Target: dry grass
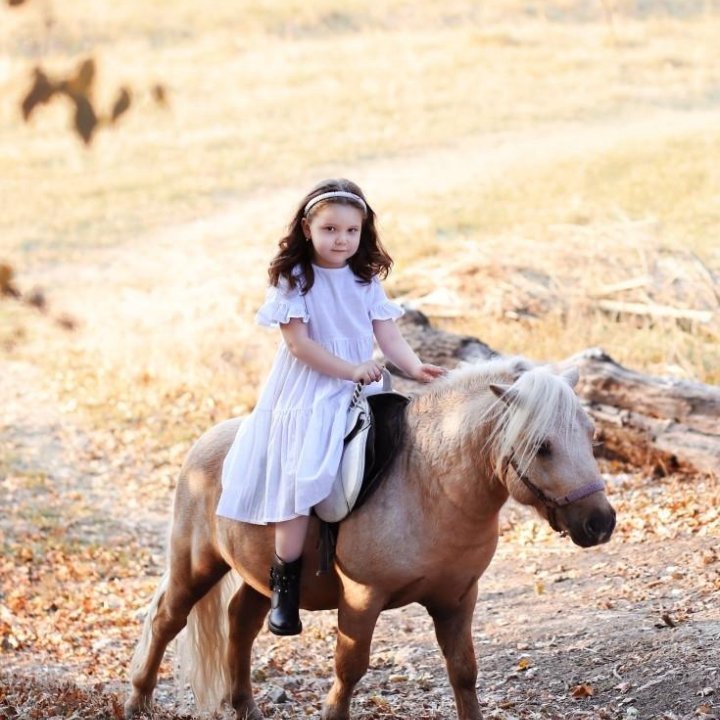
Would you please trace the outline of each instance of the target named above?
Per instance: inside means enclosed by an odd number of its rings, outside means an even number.
[[[96,51],[105,92],[104,107],[121,82],[135,87],[139,108],[113,136],[100,136],[92,154],[79,153],[75,139],[62,132],[68,120],[64,107],[41,112],[29,127],[20,127],[12,104],[6,104],[0,116],[4,152],[0,172],[9,179],[9,197],[23,196],[23,203],[6,203],[7,241],[12,249],[52,245],[60,252],[86,246],[112,244],[168,222],[203,215],[252,188],[313,180],[329,167],[411,153],[477,133],[507,132],[559,121],[587,122],[619,113],[651,111],[658,106],[693,106],[711,100],[720,79],[720,63],[712,49],[720,23],[715,15],[679,22],[660,17],[642,21],[630,17],[616,27],[617,41],[609,42],[608,27],[599,15],[594,23],[555,23],[531,17],[519,24],[510,14],[490,22],[472,14],[466,2],[440,10],[428,4],[408,27],[405,22],[406,3],[391,4],[377,20],[332,30],[332,3],[327,2],[298,11],[293,2],[271,11],[264,5],[249,5],[241,14],[230,4],[218,3],[198,16],[193,5],[182,3],[169,12],[164,4],[109,6],[57,3],[56,24],[43,44],[10,23],[2,25],[9,54],[0,92],[17,98],[25,82],[27,66],[42,54],[48,67],[65,72],[87,52]],[[172,109],[165,114],[149,104],[148,87],[159,78],[169,86]],[[24,13],[2,11],[9,21],[40,24],[42,13],[29,7]],[[281,24],[314,27],[316,32],[279,32]],[[342,13],[364,17],[352,3]]]
[[[135,89],[136,106],[116,131],[101,133],[88,153],[67,131],[67,107],[44,107],[27,127],[20,123],[14,101],[0,107],[0,160],[3,255],[21,269],[23,286],[39,283],[49,290],[52,307],[72,311],[83,324],[69,347],[66,334],[17,309],[1,321],[5,355],[49,365],[65,393],[96,412],[138,411],[196,391],[222,415],[250,407],[277,337],[255,331],[251,316],[262,295],[264,265],[293,204],[311,183],[328,174],[352,175],[362,182],[380,213],[388,245],[398,262],[390,288],[413,299],[445,283],[446,269],[473,265],[475,275],[455,273],[458,296],[452,313],[437,307],[438,322],[476,335],[504,350],[553,359],[599,343],[631,366],[718,382],[713,333],[673,322],[612,318],[595,310],[589,299],[598,286],[639,274],[667,248],[695,252],[712,271],[720,268],[715,239],[718,228],[715,112],[720,64],[715,48],[720,19],[716,2],[665,3],[649,13],[639,3],[619,2],[611,27],[596,2],[510,2],[491,10],[470,2],[411,3],[394,0],[376,7],[354,2],[216,3],[201,10],[189,2],[53,3],[54,26],[46,33],[42,5],[2,11],[0,94],[16,100],[26,85],[28,68],[38,60],[60,73],[92,51],[100,62],[100,102],[106,107],[119,83]],[[555,305],[533,317],[517,312],[518,268],[530,268],[552,279]],[[166,111],[152,105],[149,88],[156,80],[167,84],[171,104]]]
[[[600,345],[624,364],[646,367],[650,372],[700,378],[716,384],[720,379],[714,358],[720,333],[720,251],[717,241],[720,231],[717,190],[720,179],[715,159],[720,149],[720,135],[714,129],[688,137],[650,138],[640,146],[622,144],[601,156],[535,166],[519,180],[515,175],[494,183],[457,192],[457,198],[439,197],[425,214],[420,243],[414,229],[404,234],[398,255],[403,271],[394,281],[397,293],[439,318],[446,327],[477,335],[495,347],[549,359],[570,355],[585,347]],[[600,298],[645,304],[650,309],[660,305],[684,311],[706,311],[714,317],[705,323],[648,315],[621,317],[599,310]],[[634,285],[626,290],[608,293],[606,289],[629,282]],[[454,290],[450,295],[437,292],[449,284]],[[449,283],[441,274],[443,267],[452,277]]]

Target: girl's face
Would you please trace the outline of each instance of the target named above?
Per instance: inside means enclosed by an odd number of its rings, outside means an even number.
[[[313,248],[313,263],[321,267],[330,268],[339,268],[345,266],[347,262],[357,251],[360,243],[363,218],[363,212],[355,206],[335,203],[326,203],[312,214],[309,221],[306,217],[302,221],[302,227],[306,238],[310,238]]]

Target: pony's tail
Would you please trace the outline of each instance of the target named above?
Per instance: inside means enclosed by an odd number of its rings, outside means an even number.
[[[153,597],[147,609],[140,639],[133,655],[130,666],[131,678],[137,673],[146,656],[148,648],[152,638],[152,624],[157,612],[159,603],[166,591],[169,583],[170,570],[166,570],[160,581]]]
[[[186,627],[176,638],[175,667],[175,676],[180,688],[189,683],[199,709],[204,710],[216,710],[228,696],[230,687],[230,677],[226,659],[226,655],[229,633],[228,604],[240,585],[241,579],[237,573],[231,570],[218,582],[213,586],[203,598],[194,605],[188,617]]]

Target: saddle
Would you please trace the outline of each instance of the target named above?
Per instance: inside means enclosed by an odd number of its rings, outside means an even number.
[[[314,508],[314,513],[321,521],[318,547],[320,554],[319,575],[327,573],[333,557],[339,522],[363,505],[380,484],[385,472],[390,466],[402,444],[405,425],[405,409],[410,400],[409,396],[390,390],[390,374],[384,370],[383,377],[383,391],[366,397],[361,394],[362,386],[358,385],[353,396],[347,419],[343,453],[339,470],[331,494]]]
[[[411,398],[390,389],[390,373],[383,371],[383,391],[367,396],[362,396],[362,385],[358,384],[355,389],[348,413],[342,458],[333,489],[328,497],[315,506],[314,512],[324,522],[337,523],[363,504],[376,488],[378,481],[392,461],[401,443],[404,427],[404,410]]]

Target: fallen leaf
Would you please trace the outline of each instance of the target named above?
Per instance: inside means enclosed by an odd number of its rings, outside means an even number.
[[[118,118],[128,110],[131,104],[131,94],[129,89],[123,86],[119,91],[118,95],[113,106],[110,119],[112,123],[116,122]]]
[[[581,698],[585,698],[594,696],[594,689],[590,684],[583,683],[574,687],[571,691],[571,696],[578,699]]]
[[[154,100],[158,105],[165,106],[167,105],[167,92],[165,87],[160,84],[155,84],[151,89],[151,93]]]
[[[28,121],[34,110],[38,105],[45,104],[50,100],[57,90],[56,84],[51,83],[48,77],[40,67],[34,69],[34,81],[32,86],[22,101],[22,112],[24,121]]]
[[[64,81],[62,86],[64,91],[71,97],[80,96],[90,97],[96,73],[96,66],[93,58],[87,58],[80,63],[74,76],[68,78]]]
[[[98,119],[92,104],[87,96],[81,95],[72,98],[76,107],[74,119],[74,126],[76,131],[86,145],[90,144],[94,132],[98,124]]]

